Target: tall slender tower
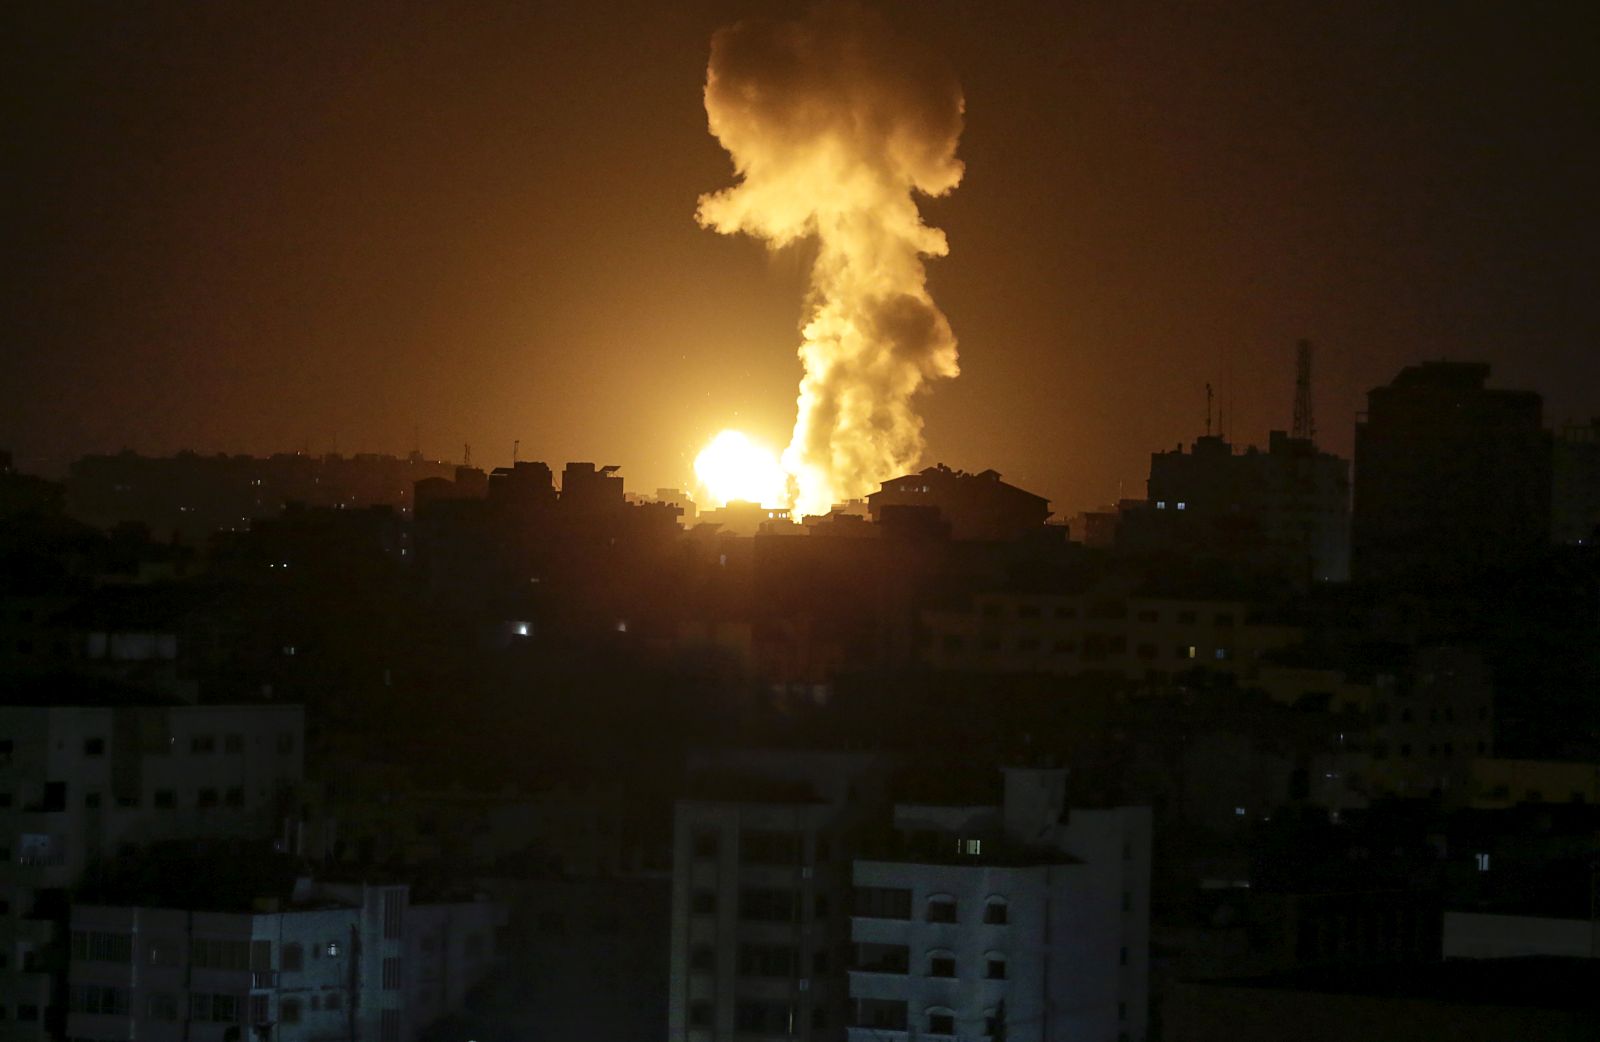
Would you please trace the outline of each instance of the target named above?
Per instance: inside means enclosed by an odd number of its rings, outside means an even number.
[[[1297,343],[1296,364],[1296,376],[1291,437],[1315,442],[1315,426],[1312,396],[1312,343],[1303,339]]]

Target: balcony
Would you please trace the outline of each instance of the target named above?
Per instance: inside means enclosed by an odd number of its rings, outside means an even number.
[[[251,990],[261,990],[274,989],[278,987],[278,971],[251,971]]]

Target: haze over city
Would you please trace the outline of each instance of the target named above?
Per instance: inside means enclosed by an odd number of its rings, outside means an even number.
[[[473,3],[436,8],[293,3],[265,9],[143,5],[104,10],[52,4],[12,12],[7,47],[14,143],[5,219],[13,246],[4,296],[11,328],[0,435],[29,469],[58,474],[82,452],[408,451],[503,464],[519,439],[524,453],[622,464],[634,487],[690,486],[694,455],[722,428],[743,429],[776,450],[789,443],[800,366],[795,356],[812,246],[780,249],[710,234],[694,221],[697,198],[731,183],[730,158],[708,129],[702,91],[712,30],[786,5],[707,2],[576,11],[552,5]],[[946,61],[966,100],[960,189],[918,204],[951,249],[928,264],[929,288],[959,340],[961,375],[918,396],[930,462],[991,467],[1049,497],[1063,515],[1138,491],[1148,451],[1203,434],[1207,382],[1232,440],[1247,444],[1289,424],[1295,341],[1315,342],[1321,443],[1345,455],[1360,396],[1404,364],[1438,356],[1487,360],[1507,385],[1540,388],[1553,423],[1592,414],[1597,230],[1587,181],[1597,155],[1583,11],[1568,5],[1220,5],[1204,9],[935,3],[883,5],[891,26]]]

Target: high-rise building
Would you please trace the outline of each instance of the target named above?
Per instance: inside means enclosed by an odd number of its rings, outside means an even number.
[[[1369,390],[1366,417],[1356,425],[1353,518],[1353,570],[1356,578],[1381,580],[1406,575],[1471,571],[1546,545],[1551,529],[1551,437],[1542,424],[1542,398],[1534,392],[1486,388],[1491,368],[1486,364],[1439,361],[1404,368],[1389,385]]]

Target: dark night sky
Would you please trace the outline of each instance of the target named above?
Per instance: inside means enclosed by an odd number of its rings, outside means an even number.
[[[351,3],[36,4],[4,14],[8,273],[0,436],[25,469],[55,473],[86,451],[408,451],[415,427],[427,454],[502,465],[519,437],[524,458],[620,463],[632,489],[688,483],[691,458],[718,428],[739,425],[781,446],[792,423],[805,258],[698,228],[695,197],[732,183],[728,157],[707,131],[700,94],[711,31],[743,14],[784,8],[750,2],[633,3],[565,13],[539,3]],[[967,93],[964,185],[923,211],[950,235],[951,256],[930,263],[932,289],[961,339],[963,375],[924,399],[930,462],[997,470],[1070,510],[1141,491],[1148,453],[1199,434],[1210,380],[1239,443],[1289,423],[1295,338],[1318,343],[1317,413],[1324,445],[1347,454],[1361,392],[1425,356],[1490,360],[1497,384],[1542,390],[1555,423],[1600,413],[1596,32],[1584,5],[1419,3],[1000,4],[890,3],[891,21],[947,55]]]

